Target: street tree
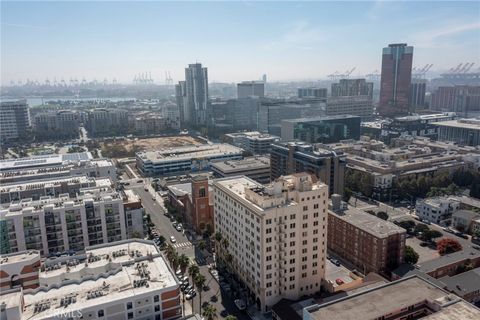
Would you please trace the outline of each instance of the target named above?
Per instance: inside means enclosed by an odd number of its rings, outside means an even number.
[[[448,254],[462,250],[462,246],[457,240],[450,238],[446,238],[439,240],[437,243],[437,249],[439,254],[442,255]]]
[[[411,264],[415,264],[418,262],[419,256],[417,252],[411,247],[407,245],[406,247],[405,245],[405,263]]]

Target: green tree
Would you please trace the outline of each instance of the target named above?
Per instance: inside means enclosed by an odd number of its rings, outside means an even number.
[[[237,317],[233,315],[229,315],[224,319],[227,320],[237,320]]]
[[[352,190],[350,188],[346,187],[344,188],[343,201],[344,201],[348,203],[348,202],[350,199],[352,195]]]
[[[199,272],[199,267],[196,265],[192,264],[188,269],[188,273],[190,277],[192,277],[193,280],[194,278]]]
[[[183,275],[187,269],[188,268],[190,264],[190,260],[185,254],[181,254],[178,259],[178,264]]]
[[[425,224],[419,223],[421,224],[417,224],[414,229],[414,232],[417,234],[421,232],[424,233],[429,230],[429,227]]]
[[[197,273],[195,277],[193,278],[193,282],[194,282],[199,294],[199,301],[200,307],[202,304],[202,294],[203,290],[206,280],[205,276],[200,273]]]
[[[405,246],[405,263],[411,264],[415,264],[418,262],[419,256],[417,252],[410,246],[406,245],[408,246]]]
[[[415,222],[411,220],[406,220],[398,223],[399,226],[407,230],[407,232],[410,232],[415,226]]]
[[[220,243],[220,242],[222,239],[222,235],[221,233],[217,231],[215,234],[215,241],[219,243]]]
[[[428,242],[433,240],[434,238],[438,238],[443,236],[444,235],[440,232],[436,230],[426,230],[426,231],[422,233],[422,235],[421,239]]]
[[[389,216],[386,212],[382,211],[380,211],[375,215],[379,218],[384,220],[388,220]]]
[[[204,250],[206,249],[206,242],[203,240],[201,240],[198,244],[199,249],[203,251]]]
[[[203,316],[207,318],[208,320],[212,320],[216,317],[216,313],[217,311],[215,307],[213,305],[209,304],[204,308],[203,315]]]
[[[373,190],[374,184],[373,177],[369,174],[363,174],[362,178],[360,180],[360,192],[365,196],[371,198],[373,194]]]

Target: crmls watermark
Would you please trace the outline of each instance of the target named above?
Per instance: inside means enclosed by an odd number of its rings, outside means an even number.
[[[79,310],[72,311],[62,310],[45,310],[44,312],[50,317],[54,319],[78,319],[82,318],[82,312]]]

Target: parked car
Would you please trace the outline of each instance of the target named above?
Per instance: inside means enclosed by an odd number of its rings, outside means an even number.
[[[175,229],[177,226],[177,222],[173,222],[172,225]]]
[[[181,226],[182,225],[177,225],[176,228],[177,231],[181,232],[183,230]]]
[[[186,299],[188,300],[193,299],[196,295],[196,291],[194,290],[191,291],[186,294]]]
[[[171,235],[170,240],[172,243],[176,243],[176,240],[174,236],[172,236]]]
[[[234,302],[238,309],[241,310],[241,311],[246,309],[246,304],[243,300],[239,299],[235,299],[237,300],[234,300]]]

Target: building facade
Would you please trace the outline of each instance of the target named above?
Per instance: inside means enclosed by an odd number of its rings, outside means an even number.
[[[0,140],[3,144],[7,142],[26,138],[26,134],[27,135],[30,128],[30,115],[28,105],[25,99],[13,102],[0,102]]]
[[[270,157],[271,173],[271,181],[281,176],[301,172],[308,172],[315,175],[321,181],[329,186],[329,194],[337,193],[338,194],[343,194],[346,163],[345,157],[330,150],[301,142],[279,142],[274,144],[273,143]]]
[[[363,119],[372,117],[374,112],[374,108],[372,99],[369,96],[366,95],[362,96],[343,96],[328,98],[326,106],[326,115],[331,116],[350,115],[362,117]]]
[[[416,201],[415,212],[418,217],[423,221],[429,221],[429,222],[445,226],[450,219],[455,211],[459,209],[460,205],[455,199],[448,197],[434,197],[436,198],[419,199]]]
[[[242,176],[246,176],[260,183],[266,184],[270,182],[270,158],[266,156],[257,156],[245,158],[241,160],[218,162],[212,163],[211,168],[215,176],[221,178],[225,177]]]
[[[449,141],[457,143],[461,145],[476,146],[480,145],[480,120],[474,119],[457,119],[459,120],[454,120],[434,123],[434,125],[438,127],[438,139],[444,141]]]
[[[285,141],[294,140],[294,139],[303,141],[309,143],[330,143],[337,142],[341,140],[350,139],[358,140],[360,137],[360,128],[361,118],[357,116],[342,115],[340,116],[334,116],[311,118],[305,118],[285,120],[282,121],[281,138]]]
[[[48,259],[42,263],[41,270],[37,272],[41,287],[33,289],[11,290],[1,296],[2,301],[9,301],[1,309],[1,318],[7,320],[33,320],[67,318],[98,319],[141,319],[170,320],[182,318],[181,294],[178,280],[160,251],[151,241],[138,240],[125,240],[96,246],[88,247],[85,254],[59,257],[54,260]]]
[[[242,82],[237,84],[237,98],[239,99],[252,97],[256,97],[263,98],[265,95],[264,89],[265,84],[263,82],[257,81],[244,81]]]
[[[440,86],[431,94],[430,109],[451,112],[456,112],[468,118],[469,113],[476,113],[480,112],[480,86],[456,85],[458,86]]]
[[[392,116],[405,115],[410,112],[409,102],[413,54],[413,47],[406,44],[391,44],[387,47],[383,48],[380,90],[380,99],[377,111],[381,116]]]
[[[302,99],[323,98],[327,99],[327,89],[325,88],[321,88],[309,87],[307,88],[298,88],[297,90],[297,94],[298,98]]]
[[[184,119],[187,123],[198,127],[201,126],[206,126],[209,119],[208,109],[208,72],[206,67],[202,67],[202,63],[196,63],[194,64],[189,64],[187,68],[185,68],[185,77],[184,109]]]
[[[409,103],[412,108],[412,110],[419,109],[424,109],[426,105],[425,99],[426,93],[426,89],[427,81],[423,79],[412,79],[412,81],[410,87],[410,94]]]
[[[340,97],[361,96],[366,96],[373,100],[373,82],[368,82],[364,79],[340,79],[338,83],[332,83],[331,88],[331,97]]]
[[[270,185],[265,186],[245,177],[225,178],[214,181],[215,228],[228,243],[228,247],[217,247],[217,256],[227,264],[247,286],[250,299],[263,311],[267,311],[282,298],[296,299],[319,291],[325,270],[327,221],[326,204],[328,197],[328,187],[324,184],[314,181],[310,175],[304,173],[281,177]],[[228,259],[226,255],[231,255],[232,259]]]
[[[40,268],[41,261],[41,257],[39,252],[35,250],[30,250],[7,254],[2,254],[0,257],[0,292],[4,292],[16,288],[31,289],[39,287],[39,277],[38,273]]]
[[[328,249],[342,259],[347,261],[355,266],[357,270],[365,274],[372,272],[380,274],[388,274],[389,271],[394,269],[404,262],[405,250],[406,230],[391,223],[352,207],[343,208],[339,194],[332,197],[332,206],[328,213]]]
[[[136,154],[136,164],[138,169],[146,176],[167,176],[185,174],[191,172],[195,172],[208,170],[212,162],[219,161],[238,160],[243,158],[242,154],[243,150],[237,147],[227,144],[206,144],[208,145],[188,146],[173,148],[167,148],[156,151],[140,152]]]
[[[265,133],[261,133],[257,131],[253,131],[249,132],[228,133],[223,136],[224,142],[234,145],[242,149],[255,155],[259,155],[266,154],[270,152],[272,143],[279,141],[280,137],[272,135]]]
[[[111,189],[102,187],[82,189],[80,194],[73,198],[65,195],[56,198],[44,197],[37,201],[30,200],[11,203],[0,211],[0,226],[8,241],[2,245],[2,253],[12,253],[27,250],[38,250],[43,257],[64,252],[82,252],[88,246],[127,239],[129,232],[134,226],[139,227],[133,221],[143,220],[143,210],[137,211],[130,211],[130,217],[126,216],[124,206],[125,196]],[[135,214],[139,214],[141,218],[131,218]],[[140,235],[143,237],[143,226]]]
[[[87,126],[88,134],[92,136],[111,136],[125,134],[128,130],[128,111],[120,109],[106,109],[96,108],[98,109],[89,110],[87,117]]]
[[[44,112],[35,115],[33,126],[36,139],[67,139],[78,138],[80,125],[84,122],[86,118],[84,113],[65,110],[55,112]]]

